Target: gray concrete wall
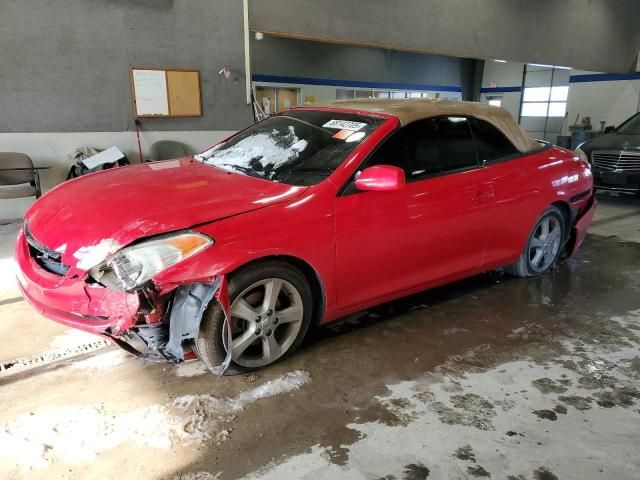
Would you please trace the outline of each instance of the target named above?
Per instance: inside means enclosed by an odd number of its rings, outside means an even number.
[[[462,87],[464,98],[471,98],[475,60],[374,48],[349,46],[266,36],[261,40],[251,40],[252,74],[259,74],[345,80],[408,83],[424,85],[441,85]]]
[[[482,87],[487,88],[492,87],[493,83],[497,87],[521,87],[524,63],[500,63],[493,61],[486,61],[484,64],[484,69],[482,81]],[[487,96],[496,97],[501,97],[502,107],[509,111],[517,121],[518,118],[521,100],[521,90],[516,91],[504,92],[486,92],[481,94],[481,102],[487,102]]]
[[[0,0],[0,132],[35,132],[124,131],[133,129],[133,121],[128,70],[131,65],[201,69],[203,117],[190,119],[144,119],[143,126],[149,130],[234,130],[251,122],[251,110],[245,103],[242,13],[242,2],[223,0],[138,0],[131,2],[124,0]],[[230,80],[225,80],[216,74],[224,64],[233,72]]]
[[[496,58],[518,61],[568,66],[589,70],[609,72],[629,72],[635,70],[640,42],[637,22],[640,17],[640,2],[636,0],[406,0],[399,1],[381,0],[354,1],[336,0],[280,0],[276,3],[268,0],[250,0],[250,24],[256,30],[309,37],[320,40],[355,43],[420,50],[426,52],[477,58]]]

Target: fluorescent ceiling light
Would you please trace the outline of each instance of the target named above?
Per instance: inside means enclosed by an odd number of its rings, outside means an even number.
[[[495,59],[492,61],[500,63],[507,63],[507,61],[505,60],[499,59]]]
[[[571,67],[560,66],[556,66],[544,64],[529,63],[528,65],[532,66],[548,68],[562,69],[565,70],[571,70]]]

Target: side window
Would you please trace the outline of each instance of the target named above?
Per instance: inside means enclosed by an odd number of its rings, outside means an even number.
[[[416,146],[416,157],[411,173],[412,177],[419,177],[427,175],[437,174],[472,167],[478,164],[477,157],[468,119],[464,117],[443,116],[428,119],[426,131]]]
[[[367,163],[367,166],[384,164],[398,166],[404,170],[407,181],[415,181],[430,175],[439,174],[475,166],[478,164],[474,145],[468,120],[464,117],[443,117],[428,118],[411,123],[392,135],[374,154]]]
[[[480,161],[489,161],[520,153],[506,137],[502,132],[488,122],[474,118],[471,118],[471,125]]]
[[[415,154],[416,146],[426,129],[426,121],[422,120],[410,124],[393,133],[375,152],[371,158],[366,163],[365,167],[380,165],[390,165],[402,168],[405,172],[405,175],[408,181],[410,177],[410,168],[415,162]]]

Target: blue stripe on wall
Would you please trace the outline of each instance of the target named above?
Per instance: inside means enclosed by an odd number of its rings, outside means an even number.
[[[481,88],[481,93],[500,93],[521,92],[521,89],[522,90],[520,86],[514,86],[510,87],[493,87]]]
[[[635,80],[640,80],[640,72],[636,72],[629,74],[620,74],[604,73],[592,74],[574,75],[570,76],[569,82],[572,83],[595,82],[608,81]]]
[[[458,86],[442,85],[428,85],[390,82],[380,82],[358,81],[314,78],[253,74],[251,80],[259,82],[282,83],[313,85],[319,85],[345,87],[378,89],[399,90],[420,90],[439,91],[462,92],[462,88]]]

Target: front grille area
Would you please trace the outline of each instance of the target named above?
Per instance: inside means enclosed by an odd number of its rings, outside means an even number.
[[[30,233],[28,229],[28,225],[25,223],[24,228],[24,232],[28,245],[29,253],[36,263],[45,270],[51,273],[62,276],[66,274],[69,270],[69,266],[63,264],[61,260],[61,253],[49,249],[36,240]]]
[[[640,152],[622,151],[596,151],[591,154],[593,166],[606,170],[617,171],[640,171]]]

